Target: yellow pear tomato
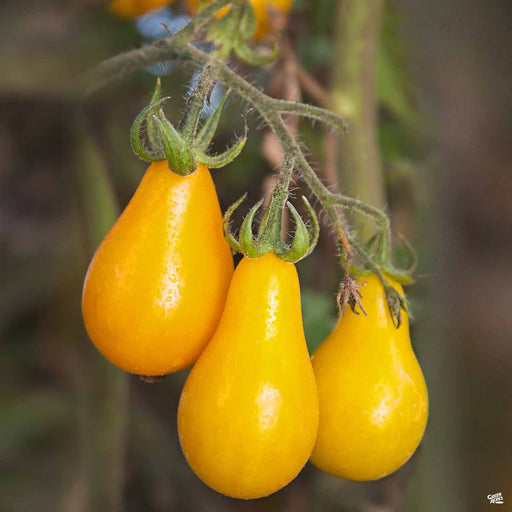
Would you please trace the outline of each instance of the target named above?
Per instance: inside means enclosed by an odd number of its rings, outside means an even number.
[[[109,12],[118,16],[125,18],[130,18],[139,16],[145,14],[145,13],[165,6],[174,2],[174,0],[112,0],[108,7]]]
[[[397,470],[411,457],[422,439],[428,416],[428,401],[427,390],[423,375],[411,346],[408,322],[406,313],[398,330],[394,327],[388,308],[383,287],[375,274],[361,280],[367,283],[361,288],[362,302],[368,316],[347,310],[329,337],[313,354],[312,361],[319,393],[320,415],[318,438],[311,458],[312,463],[324,471],[344,478],[361,481],[379,479]],[[401,286],[390,280],[390,284],[399,292],[403,293]]]
[[[293,0],[251,0],[251,2],[255,12],[257,23],[254,38],[259,40],[269,34],[270,30],[270,19],[273,9],[277,10],[285,14],[289,12],[292,8]],[[192,15],[195,15],[197,10],[198,0],[187,0],[189,10]],[[221,17],[228,12],[229,6],[219,10],[217,16]],[[212,0],[207,0],[206,3],[211,3]]]
[[[100,352],[115,365],[131,373],[150,376],[161,375],[187,367],[195,361],[213,334],[221,315],[233,270],[232,254],[223,235],[222,216],[215,189],[209,170],[200,164],[195,172],[183,178],[171,172],[165,160],[150,165],[131,201],[98,248],[90,264],[84,284],[82,303],[83,318],[90,337]]]
[[[187,461],[201,480],[220,493],[236,498],[249,499],[266,496],[282,488],[296,476],[308,460],[316,438],[318,423],[318,399],[314,377],[303,333],[298,276],[294,264],[286,263],[271,253],[257,259],[244,258],[238,266],[233,277],[222,317],[214,336],[194,366],[186,382],[179,405],[178,426],[181,445]]]

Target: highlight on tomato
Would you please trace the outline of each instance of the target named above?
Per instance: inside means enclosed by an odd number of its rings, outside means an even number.
[[[148,376],[162,375],[190,366],[197,358],[213,334],[221,315],[233,269],[232,253],[223,236],[222,216],[216,192],[209,170],[202,164],[189,176],[180,176],[170,171],[167,161],[163,160],[150,165],[131,201],[99,246],[89,266],[83,289],[82,309],[85,325],[90,338],[101,353],[115,365],[131,373]]]
[[[213,337],[189,374],[180,401],[178,415],[178,431],[183,452],[190,466],[201,480],[216,491],[235,498],[250,499],[266,496],[277,491],[293,480],[308,460],[316,438],[318,423],[318,399],[314,376],[303,333],[298,276],[294,264],[283,261],[271,252],[258,258],[244,257],[236,269],[231,283],[222,317]]]
[[[396,329],[389,311],[383,286],[375,274],[357,281],[364,285],[361,289],[363,306],[368,316],[347,310],[330,335],[314,353],[312,359],[319,394],[320,414],[318,437],[310,461],[322,470],[347,479],[363,481],[379,479],[397,470],[413,455],[423,436],[428,416],[428,394],[423,374],[411,346],[407,314],[403,314],[402,324]],[[403,294],[401,285],[388,278],[388,282],[398,293]]]

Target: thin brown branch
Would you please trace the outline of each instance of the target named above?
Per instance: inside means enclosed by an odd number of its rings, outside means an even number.
[[[297,60],[295,60],[297,68],[297,76],[303,90],[307,92],[317,103],[325,108],[329,108],[331,101],[330,96],[326,89],[310,74],[305,69]]]

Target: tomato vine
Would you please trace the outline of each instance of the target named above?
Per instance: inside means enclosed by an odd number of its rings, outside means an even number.
[[[163,104],[164,100],[152,103],[145,112],[150,138],[156,124],[161,132],[168,131],[167,143],[162,144],[167,158],[184,151],[196,135],[201,110],[214,84],[219,81],[257,112],[279,140],[285,155],[277,183],[257,238],[253,240],[250,221],[242,225],[240,241],[235,240],[229,230],[229,216],[234,208],[229,209],[225,222],[227,239],[235,249],[262,254],[270,246],[276,253],[289,254],[290,261],[308,255],[316,243],[315,220],[309,234],[304,235],[305,224],[288,201],[289,186],[293,173],[297,172],[312,193],[338,239],[342,264],[346,270],[339,294],[340,308],[348,304],[354,309],[358,302],[358,291],[352,276],[365,276],[375,273],[384,287],[388,303],[395,326],[400,326],[402,309],[408,310],[406,298],[388,283],[386,276],[402,284],[411,284],[416,261],[414,250],[405,240],[405,246],[411,254],[411,265],[405,269],[397,269],[392,262],[390,220],[382,210],[340,193],[332,193],[314,171],[297,138],[291,133],[282,115],[290,114],[325,123],[338,132],[345,133],[349,128],[346,122],[337,115],[324,108],[270,97],[239,75],[229,64],[229,57],[232,51],[241,59],[253,65],[266,64],[275,54],[275,48],[271,55],[260,55],[247,44],[255,25],[254,14],[248,0],[215,0],[199,12],[180,32],[146,46],[110,58],[89,72],[85,78],[85,96],[87,97],[112,82],[150,65],[174,59],[202,70],[198,83],[188,100],[184,117],[177,130],[160,114],[155,114],[155,109]],[[358,211],[372,221],[378,234],[366,245],[362,243],[356,232],[351,230],[341,212],[345,211]],[[280,237],[281,212],[288,205],[295,219],[297,231],[291,247],[284,247]],[[215,49],[210,55],[192,44],[204,33],[213,34]],[[229,14],[223,17],[224,30],[218,30],[219,21],[214,15],[229,4],[231,8]],[[215,122],[203,128],[204,142],[209,143],[215,129]],[[223,159],[210,158],[205,164],[212,167]],[[251,211],[246,220],[252,221],[260,202]],[[202,153],[195,154],[199,160],[207,158],[201,145]],[[236,149],[225,157],[235,157],[240,151]],[[239,30],[225,30],[237,23]],[[187,169],[195,166],[189,162]]]

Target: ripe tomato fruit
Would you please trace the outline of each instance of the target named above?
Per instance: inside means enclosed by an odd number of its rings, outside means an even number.
[[[174,0],[112,0],[108,7],[108,9],[111,13],[121,17],[128,18],[136,17],[158,8],[163,7],[174,2]]]
[[[251,0],[256,16],[257,24],[254,36],[255,39],[260,39],[270,34],[270,23],[269,21],[272,14],[272,9],[275,9],[283,13],[287,13],[292,9],[293,0]],[[196,15],[198,0],[187,0],[189,10],[192,15]],[[218,12],[218,17],[222,17],[229,10],[229,6],[222,9]],[[211,0],[208,0],[207,3],[211,3]]]
[[[243,258],[233,276],[222,318],[212,339],[193,368],[185,384],[178,409],[178,427],[181,445],[187,461],[201,480],[220,493],[236,498],[249,499],[266,496],[282,488],[296,476],[308,460],[316,438],[318,423],[318,396],[303,332],[298,275],[293,264],[286,263],[271,253],[257,259]]]
[[[233,270],[232,253],[224,238],[222,228],[222,216],[214,185],[208,169],[200,164],[195,172],[186,177],[180,177],[169,170],[167,162],[161,161],[150,165],[131,201],[98,248],[90,264],[84,284],[82,303],[83,318],[90,337],[100,352],[115,365],[131,373],[150,376],[161,375],[187,367],[195,361],[213,334],[221,315]]]
[[[395,471],[411,457],[421,440],[425,429],[428,413],[428,401],[427,390],[422,372],[411,347],[408,322],[406,313],[399,329],[394,328],[383,288],[376,275],[363,279],[367,282],[361,290],[363,296],[362,303],[369,316],[347,310],[329,337],[313,354],[312,361],[318,388],[320,408],[319,432],[311,460],[320,469],[341,477],[354,480],[372,480],[381,478]],[[400,284],[389,281],[398,292],[404,293]]]

